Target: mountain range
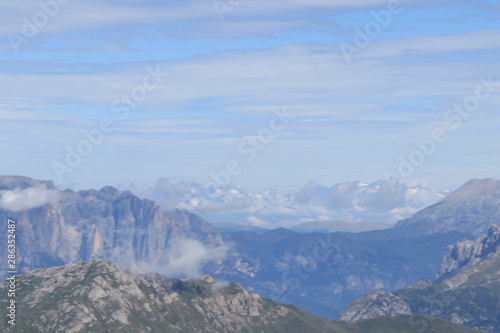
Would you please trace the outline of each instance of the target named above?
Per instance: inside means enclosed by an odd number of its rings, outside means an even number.
[[[339,231],[342,232],[359,232],[377,230],[382,230],[392,228],[395,224],[383,223],[357,222],[331,221],[323,221],[319,222],[306,222],[293,227],[288,228],[286,229],[303,233],[313,233],[317,232],[322,233],[330,233]],[[225,232],[250,231],[260,234],[266,233],[277,228],[271,229],[242,224],[232,223],[214,223],[213,225],[221,231]]]
[[[391,292],[378,290],[369,292],[365,297],[354,300],[349,306],[340,313],[338,319],[342,321],[355,322],[380,316],[404,314],[444,318],[453,322],[475,328],[487,332],[496,333],[500,332],[500,225],[493,225],[487,234],[475,240],[464,240],[448,248],[434,281],[420,281],[410,287]]]
[[[271,229],[280,227],[291,228],[304,223],[336,221],[382,223],[392,224],[411,215],[419,210],[437,202],[449,194],[450,190],[435,190],[422,186],[408,186],[392,180],[381,180],[371,183],[356,181],[340,183],[329,187],[323,186],[314,181],[308,181],[297,193],[283,193],[272,189],[259,193],[253,193],[231,183],[224,186],[209,185],[204,186],[192,181],[181,181],[175,182],[168,179],[159,179],[152,188],[140,189],[133,185],[128,188],[136,195],[156,201],[167,209],[179,209],[193,212],[203,217],[212,223],[233,223]]]
[[[493,179],[475,179],[468,182],[452,193],[447,196],[446,200],[442,200],[431,206],[421,210],[409,218],[401,221],[397,223],[396,228],[410,229],[414,232],[420,234],[429,234],[440,233],[448,231],[456,231],[470,233],[476,236],[482,235],[486,233],[491,225],[500,222],[500,181]]]
[[[121,191],[109,186],[96,190],[75,191],[58,189],[49,181],[40,181],[18,176],[2,176],[0,180],[0,220],[13,219],[18,221],[19,272],[27,273],[36,268],[58,266],[79,261],[106,260],[117,263],[121,267],[141,273],[155,272],[164,274],[172,278],[192,277],[208,273],[218,280],[236,282],[246,289],[277,301],[294,304],[317,315],[330,319],[336,318],[339,312],[354,299],[373,289],[394,290],[408,287],[422,278],[433,279],[449,246],[464,238],[471,239],[497,221],[497,210],[492,208],[481,210],[481,204],[490,205],[499,200],[498,194],[499,182],[491,180],[473,180],[445,198],[392,228],[367,232],[301,233],[282,228],[262,233],[248,231],[222,232],[196,214],[178,209],[170,210],[152,200],[140,198],[128,191]],[[430,223],[428,216],[432,217],[434,233],[418,227],[419,223]],[[451,217],[451,204],[461,208],[458,220]],[[6,247],[1,239],[0,255],[6,257]],[[6,225],[0,223],[0,232],[6,233]]]
[[[172,333],[176,332],[197,333],[252,332],[301,333],[305,332],[332,333],[399,333],[403,332],[418,333],[424,327],[436,332],[459,333],[473,333],[478,331],[454,324],[441,319],[407,316],[378,318],[354,324],[333,322],[317,317],[294,306],[281,304],[248,292],[235,283],[217,283],[209,274],[196,279],[173,279],[157,274],[140,275],[128,272],[111,263],[100,261],[72,263],[61,267],[37,269],[19,278],[16,298],[18,306],[16,326],[12,326],[4,320],[0,322],[0,331],[7,333],[58,333],[116,332],[139,333]],[[7,283],[1,282],[0,289],[1,294],[6,293]],[[7,299],[1,298],[0,303],[1,308],[7,308]]]

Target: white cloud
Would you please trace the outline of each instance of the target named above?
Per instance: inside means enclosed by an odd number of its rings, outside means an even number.
[[[93,183],[128,181],[141,169],[146,182],[160,176],[196,178],[204,176],[227,157],[233,141],[242,136],[255,134],[252,125],[275,105],[287,105],[300,117],[260,160],[268,172],[258,172],[256,164],[246,169],[239,183],[248,185],[253,177],[263,184],[298,186],[311,175],[326,184],[334,173],[337,181],[354,178],[375,179],[394,165],[403,142],[413,142],[415,134],[399,124],[414,128],[439,120],[443,111],[468,95],[479,74],[488,75],[496,66],[495,52],[500,46],[499,31],[476,31],[467,16],[480,17],[475,11],[454,8],[441,18],[442,7],[482,7],[485,3],[467,4],[463,1],[436,5],[435,20],[456,20],[452,28],[437,28],[415,20],[429,19],[415,3],[428,1],[404,1],[405,12],[382,34],[348,64],[340,52],[339,42],[353,43],[356,26],[363,26],[370,18],[369,11],[385,9],[388,0],[292,0],[288,1],[244,0],[223,22],[219,21],[211,1],[188,0],[183,2],[90,0],[83,2],[70,2],[23,50],[25,57],[11,56],[0,71],[0,83],[4,97],[0,102],[0,118],[13,123],[0,135],[4,152],[16,156],[17,165],[2,163],[4,172],[31,173],[26,165],[46,166],[45,178],[53,177],[49,166],[52,160],[64,158],[64,145],[78,143],[82,127],[92,127],[81,118],[116,117],[110,110],[110,103],[140,81],[150,60],[148,49],[153,43],[160,66],[172,74],[158,90],[150,95],[128,121],[121,121],[104,146],[75,173],[67,176],[73,181],[90,182],[77,177],[93,172]],[[1,33],[21,32],[23,17],[31,18],[39,9],[38,0],[0,3]],[[206,109],[214,124],[134,119],[150,113],[158,118],[167,116],[197,118],[196,111]],[[477,117],[484,134],[484,126],[494,126],[493,97],[481,110],[484,118]],[[481,135],[481,148],[457,152],[461,156],[476,157],[475,151],[488,151],[487,145],[499,139],[492,129],[491,139]],[[134,56],[106,55],[111,50],[125,50],[138,46]],[[431,173],[442,174],[443,162],[441,155],[429,167]],[[476,164],[466,176],[479,176],[476,172],[496,174]],[[203,210],[215,212],[225,208],[209,202]],[[112,172],[94,173],[95,168],[108,163]],[[339,165],[340,159],[351,165],[360,165],[357,171]],[[68,119],[49,119],[62,112],[68,112]],[[460,136],[477,140],[477,135],[463,131]],[[456,22],[468,23],[456,34]],[[234,207],[247,205],[245,201],[234,202]],[[68,59],[63,64],[46,59]],[[14,131],[26,133],[21,137],[12,135]],[[93,52],[91,56],[81,55],[85,52]],[[9,143],[14,136],[17,144]]]
[[[327,91],[333,94],[341,101],[324,105],[322,110],[345,109],[342,98],[359,98],[355,103],[350,103],[349,109],[364,108],[367,101],[359,96],[362,91],[365,98],[385,96],[395,98],[418,98],[431,96],[442,99],[449,97],[460,97],[470,89],[470,82],[476,80],[476,75],[471,77],[470,73],[490,73],[490,63],[462,63],[458,71],[455,63],[444,63],[431,59],[429,55],[452,52],[480,51],[498,49],[500,37],[497,31],[481,31],[447,35],[384,40],[373,44],[347,67],[338,45],[307,44],[286,46],[260,50],[222,51],[214,55],[192,57],[183,61],[170,61],[161,63],[161,68],[170,72],[171,76],[158,91],[150,95],[142,106],[155,109],[178,109],[202,99],[227,98],[249,101],[258,96],[259,103],[270,105],[303,105],[305,99],[322,98]],[[115,97],[130,89],[130,85],[141,80],[146,65],[142,63],[109,65],[105,78],[91,72],[54,74],[38,73],[24,73],[13,76],[9,73],[0,73],[0,80],[5,94],[21,98],[69,100],[78,103],[88,103],[108,107]],[[421,60],[409,67],[406,63],[409,54]],[[385,103],[378,103],[379,110],[387,112]],[[244,104],[243,109],[251,108],[254,113],[255,105]],[[311,107],[300,107],[301,112],[309,113]],[[206,84],[217,81],[217,85]]]
[[[198,35],[207,31],[199,31],[200,26],[214,35],[218,32],[223,35],[225,29],[220,29],[220,22],[212,1],[196,1],[190,0],[177,4],[167,1],[142,1],[140,6],[126,1],[73,1],[61,7],[59,12],[42,30],[48,32],[84,32],[100,30],[104,32],[111,29],[125,26],[152,25],[167,27],[176,23],[190,21],[191,28],[177,29],[175,33],[193,33],[196,29]],[[239,18],[233,22],[228,19],[226,23],[234,23],[233,30],[245,32],[261,28],[265,22],[265,32],[276,31],[278,27],[299,21],[293,15],[285,23],[282,22],[284,13],[302,13],[306,10],[313,10],[317,12],[341,8],[383,7],[387,7],[387,0],[317,0],[313,1],[303,0],[292,1],[262,0],[257,1],[243,0],[240,6],[235,6],[233,10],[226,15]],[[20,3],[3,2],[0,6],[0,12],[4,21],[0,29],[1,33],[17,32],[22,27],[22,17],[30,18],[40,10],[36,0],[26,0]],[[279,15],[281,19],[272,21],[263,19],[275,17]],[[414,0],[410,2],[429,2],[429,0]],[[245,24],[241,24],[241,20],[245,20]]]
[[[246,222],[251,225],[253,226],[265,228],[272,228],[274,227],[272,223],[269,222],[259,218],[253,215],[251,215],[247,217]]]
[[[160,272],[170,277],[195,277],[201,275],[203,266],[210,263],[216,263],[224,259],[229,249],[227,245],[220,246],[211,248],[207,247],[197,240],[189,239],[182,239],[171,242],[166,252],[164,259],[165,265],[159,269]]]
[[[166,210],[175,208],[191,211],[200,215],[212,223],[228,222],[267,228],[284,227],[291,227],[305,222],[320,221],[369,222],[381,222],[392,223],[410,216],[417,211],[438,201],[447,195],[448,191],[442,191],[420,186],[410,186],[395,182],[379,181],[371,183],[348,182],[337,184],[331,187],[325,187],[315,182],[309,181],[297,194],[287,194],[272,190],[259,193],[248,192],[242,188],[233,185],[219,188],[216,195],[208,195],[200,184],[193,182],[182,181],[175,183],[167,179],[160,179],[155,186],[139,194],[161,203]]]
[[[59,198],[60,193],[56,190],[50,189],[43,187],[29,187],[31,188],[0,191],[0,208],[11,211],[18,212],[40,207],[47,204],[54,204]]]

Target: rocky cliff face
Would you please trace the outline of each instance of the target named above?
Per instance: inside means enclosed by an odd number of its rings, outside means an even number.
[[[371,293],[354,301],[341,313],[339,319],[351,322],[383,315],[390,315],[396,313],[400,313],[443,318],[453,322],[486,331],[496,333],[500,332],[500,232],[500,226],[494,224],[486,235],[474,241],[464,240],[451,247],[443,260],[437,279],[432,283],[423,281],[407,288],[391,292],[378,292],[376,299]]]
[[[136,267],[145,270],[156,270],[163,265],[169,245],[178,240],[187,239],[196,240],[208,248],[217,248],[224,244],[221,233],[215,228],[194,214],[178,211],[165,211],[152,201],[139,198],[129,192],[121,192],[112,187],[105,187],[100,190],[90,190],[75,192],[68,190],[61,192],[55,189],[51,182],[37,181],[22,177],[0,177],[0,186],[2,190],[2,205],[0,209],[0,221],[5,221],[9,218],[17,221],[18,257],[20,271],[25,273],[35,268],[74,262],[79,260],[104,259],[117,262],[126,267]],[[0,231],[5,235],[6,223],[0,223]],[[0,255],[6,257],[5,246],[1,246]],[[3,237],[0,244],[5,244]]]
[[[165,211],[153,201],[141,199],[129,192],[122,192],[108,186],[99,190],[71,191],[57,191],[51,182],[35,180],[23,177],[0,177],[0,220],[12,218],[18,221],[18,258],[21,272],[26,273],[35,268],[55,266],[82,260],[104,259],[141,272],[156,271],[171,276],[193,276],[199,273],[209,273],[218,278],[239,283],[250,290],[279,301],[295,304],[330,319],[352,299],[376,288],[393,289],[408,286],[422,276],[432,276],[439,265],[439,259],[434,254],[444,252],[448,244],[455,243],[463,235],[451,234],[410,239],[391,230],[360,234],[299,234],[286,229],[276,230],[264,235],[245,233],[222,234],[215,228],[196,215],[180,211]],[[0,246],[0,255],[5,257],[6,246]],[[0,222],[0,231],[5,233],[6,224]],[[1,237],[0,245],[7,240]]]
[[[404,314],[410,314],[412,313],[409,305],[401,299],[390,292],[379,290],[375,290],[367,293],[365,297],[356,299],[345,309],[341,311],[337,319],[340,321],[351,322],[353,323],[361,320],[374,318],[382,316],[392,316]]]
[[[427,328],[437,332],[460,333],[473,333],[477,331],[455,325],[443,320],[429,321],[425,318],[404,316],[395,318],[379,318],[356,325],[330,322],[294,307],[281,304],[248,292],[234,283],[217,283],[208,275],[193,279],[175,280],[156,274],[137,275],[123,270],[113,264],[101,261],[75,263],[60,267],[37,269],[19,278],[17,292],[17,322],[14,328],[4,320],[0,321],[0,331],[7,333],[52,333],[56,332],[73,333],[101,332],[112,333],[124,332],[131,333],[171,333],[175,332],[198,333],[250,332],[301,333],[305,332],[318,333],[371,333],[375,332],[394,333],[406,332],[411,333],[421,332],[420,322],[428,322]],[[4,281],[0,286],[0,293],[4,294],[6,286]],[[0,307],[6,308],[6,301],[3,297],[0,301]]]
[[[439,232],[444,232],[453,230],[478,236],[487,233],[491,225],[500,223],[500,181],[493,179],[475,179],[468,182],[464,185],[439,202],[431,206],[420,211],[410,218],[400,222],[395,226],[398,228],[411,230],[416,233],[425,234],[431,234]]]
[[[490,229],[487,235],[481,237],[473,241],[467,239],[459,242],[455,245],[450,245],[444,257],[436,277],[438,281],[445,281],[448,277],[452,276],[454,272],[467,265],[477,263],[484,259],[489,255],[498,251],[500,247],[500,225],[493,225]]]

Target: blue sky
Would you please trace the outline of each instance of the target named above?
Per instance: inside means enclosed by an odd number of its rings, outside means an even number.
[[[210,174],[226,170],[228,161],[238,161],[241,170],[230,181],[257,192],[271,187],[284,191],[296,191],[311,178],[326,186],[349,180],[376,181],[388,173],[399,175],[400,157],[408,159],[417,148],[414,140],[428,140],[435,129],[446,129],[446,137],[402,182],[428,184],[442,188],[455,188],[471,178],[500,177],[499,130],[500,84],[492,83],[493,89],[455,130],[452,122],[443,121],[446,110],[474,95],[483,77],[500,83],[500,1],[402,1],[398,4],[378,0],[210,1],[120,1],[42,0],[45,10],[35,1],[0,3],[0,68],[1,174],[17,174],[54,181],[58,184],[82,188],[131,183],[152,184],[160,177],[194,180],[203,184],[212,181]],[[114,127],[78,164],[62,175],[54,170],[54,164],[66,165],[67,147],[77,150],[78,144],[87,138],[81,132],[97,130],[102,119],[110,120]],[[276,110],[285,110],[294,117],[249,163],[237,148],[268,129]],[[150,68],[169,74],[121,119],[112,106],[115,100],[140,88]],[[359,32],[370,26],[374,29],[363,48],[354,44]],[[358,49],[348,62],[342,51],[347,44]],[[382,24],[375,21],[374,13],[390,13]],[[213,4],[227,8],[221,19]]]

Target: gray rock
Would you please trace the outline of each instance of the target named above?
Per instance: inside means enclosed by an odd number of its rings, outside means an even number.
[[[491,254],[497,252],[500,247],[500,225],[493,225],[488,232],[488,234],[473,241],[466,239],[457,243],[456,245],[450,245],[442,261],[436,277],[437,281],[443,282],[457,270],[467,265],[476,263]]]
[[[464,240],[451,247],[443,260],[437,279],[432,283],[422,281],[407,288],[395,291],[391,293],[377,291],[354,301],[345,309],[341,313],[340,319],[353,322],[382,315],[392,315],[399,310],[407,310],[409,306],[410,314],[431,317],[439,317],[455,323],[494,333],[500,333],[500,225],[493,225],[487,235],[481,237],[474,241]]]
[[[153,201],[141,199],[129,192],[121,192],[109,185],[100,190],[88,190],[76,192],[70,190],[60,191],[58,200],[32,209],[17,211],[11,211],[7,209],[0,209],[0,220],[5,221],[9,218],[17,221],[17,240],[19,271],[25,273],[40,267],[46,267],[84,260],[102,259],[120,263],[123,267],[155,269],[163,264],[164,255],[169,245],[176,240],[187,239],[197,240],[209,249],[225,244],[221,232],[195,214],[179,211],[165,211]],[[28,188],[53,187],[52,183],[17,177],[0,177],[0,186],[7,190],[16,190]],[[0,256],[6,258],[6,246],[0,246]],[[0,223],[0,232],[5,235],[6,231],[6,223]],[[6,244],[3,236],[0,245]]]
[[[18,326],[10,328],[4,320],[0,322],[0,332],[30,332],[51,333],[56,332],[75,333],[98,332],[182,332],[197,333],[248,332],[291,332],[315,331],[320,332],[331,331],[334,324],[293,307],[266,300],[255,294],[250,293],[234,283],[217,284],[211,276],[204,276],[200,279],[175,280],[156,274],[139,275],[120,269],[117,265],[101,261],[92,261],[70,264],[59,267],[37,269],[18,279],[17,306]],[[0,290],[2,294],[6,293],[6,282],[1,282]],[[6,300],[1,299],[2,308],[6,308]]]
[[[353,301],[348,307],[341,311],[337,319],[338,320],[353,323],[362,320],[374,318],[382,316],[392,316],[404,314],[412,315],[412,311],[407,303],[390,292],[378,290],[368,292],[365,297],[359,298]]]

